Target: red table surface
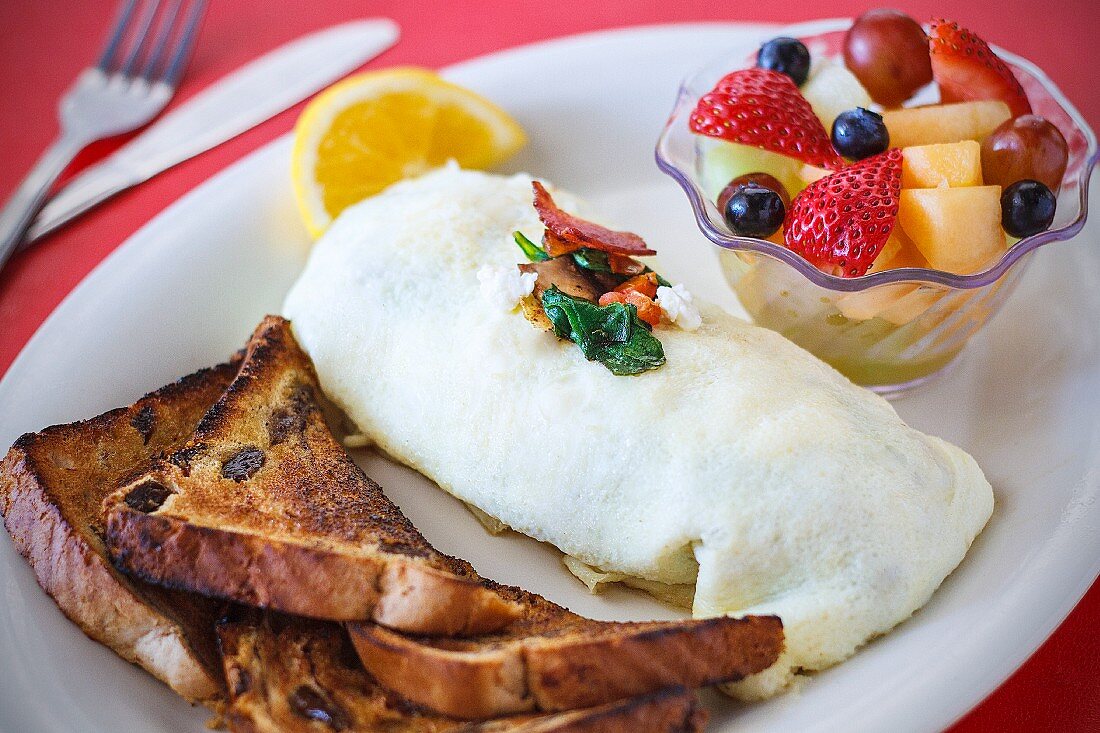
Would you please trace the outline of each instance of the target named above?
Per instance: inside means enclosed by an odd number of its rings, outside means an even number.
[[[416,3],[405,0],[309,2],[287,0],[213,1],[194,58],[174,105],[253,57],[306,32],[357,17],[385,15],[402,25],[402,41],[370,66],[414,64],[436,67],[512,46],[573,33],[638,24],[709,20],[794,22],[817,17],[852,16],[871,6],[863,2],[791,2],[732,3],[640,0],[529,2],[474,0]],[[4,373],[25,343],[64,296],[99,262],[126,238],[173,201],[221,169],[291,128],[300,105],[255,129],[120,196],[10,262],[0,276],[0,373]],[[11,190],[56,133],[55,104],[81,67],[95,57],[114,11],[114,0],[2,0],[0,8],[0,115],[4,153],[0,158],[0,198]],[[1100,584],[1095,585],[1046,644],[992,695],[951,729],[956,732],[1100,730],[1100,632]],[[1100,28],[1095,0],[1045,3],[1020,0],[904,3],[904,9],[922,21],[936,14],[958,20],[988,39],[1035,61],[1050,74],[1095,127],[1100,121],[1100,98],[1093,93],[1096,82],[1094,40]],[[89,162],[110,146],[102,145],[82,157]],[[1097,546],[1080,549],[1095,553]]]

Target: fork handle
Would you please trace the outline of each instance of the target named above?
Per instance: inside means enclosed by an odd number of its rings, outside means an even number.
[[[65,168],[89,142],[74,136],[62,134],[40,157],[31,170],[19,185],[0,213],[0,270],[20,243],[36,214],[41,210],[52,186]]]

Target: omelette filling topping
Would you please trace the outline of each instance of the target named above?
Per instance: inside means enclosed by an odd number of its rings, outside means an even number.
[[[508,299],[511,308],[518,299],[525,315],[535,326],[576,344],[588,361],[598,361],[616,375],[634,375],[660,367],[665,363],[664,347],[652,331],[664,323],[675,324],[688,331],[698,328],[702,321],[684,285],[674,285],[634,257],[657,254],[637,234],[612,230],[560,210],[542,184],[533,180],[534,206],[544,227],[541,247],[516,230],[512,237],[529,261],[518,265],[519,273],[479,273],[480,281]]]

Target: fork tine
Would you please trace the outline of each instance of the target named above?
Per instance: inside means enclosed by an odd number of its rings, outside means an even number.
[[[96,65],[102,71],[109,72],[111,68],[111,61],[122,42],[137,0],[125,0],[120,7],[116,22],[112,30],[106,45]]]
[[[140,75],[147,81],[151,81],[156,68],[160,63],[168,42],[171,38],[183,0],[174,0],[169,8],[163,14],[152,49],[148,55],[146,63]]]
[[[128,53],[120,69],[121,74],[128,77],[132,75],[133,70],[139,59],[143,50],[147,45],[150,35],[149,31],[155,18],[160,0],[150,0],[146,4],[138,24],[138,29],[135,33]]]
[[[161,78],[162,82],[174,88],[177,84],[185,68],[198,33],[198,29],[205,12],[207,0],[193,0],[187,15],[183,32],[178,40],[177,45],[169,62],[167,70]]]

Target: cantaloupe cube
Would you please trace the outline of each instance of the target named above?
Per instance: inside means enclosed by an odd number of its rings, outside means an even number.
[[[980,186],[959,188],[903,189],[900,196],[898,220],[904,232],[933,268],[960,274],[970,274],[986,267],[1007,248],[1005,234],[1001,226],[1000,186]]]
[[[885,285],[862,291],[848,293],[837,298],[836,303],[839,312],[848,319],[861,321],[873,318],[892,306],[900,299],[917,289],[919,285],[908,283],[896,283],[898,284]]]
[[[908,245],[901,248],[893,258],[883,264],[882,269],[915,268],[928,268],[929,264],[919,250],[909,241]]]
[[[809,164],[804,164],[799,171],[799,178],[804,182],[804,186],[811,184],[832,173],[832,171]]]
[[[846,294],[839,297],[836,304],[841,314],[852,320],[866,320],[874,317],[890,307],[898,300],[916,289],[918,285],[896,284]],[[868,271],[874,273],[897,267],[912,267],[927,266],[913,244],[899,227],[895,227],[890,237]]]
[[[886,269],[886,264],[892,260],[902,248],[904,242],[905,236],[900,227],[895,226],[893,231],[881,250],[866,272],[871,273],[876,273]]]
[[[902,188],[934,188],[942,186],[954,187],[983,185],[981,161],[981,144],[975,140],[965,140],[960,142],[952,143],[912,146],[903,149]]]
[[[984,100],[942,105],[935,105],[884,111],[883,115],[892,147],[905,147],[972,140],[980,141],[1011,116],[1008,106],[999,100]]]
[[[917,260],[924,261],[911,241],[899,226],[895,226],[883,248],[868,270],[869,273],[875,273],[901,266],[923,266],[911,263]]]
[[[878,317],[897,326],[905,325],[920,316],[939,301],[944,295],[945,291],[929,286],[914,286],[913,290],[879,312]]]

